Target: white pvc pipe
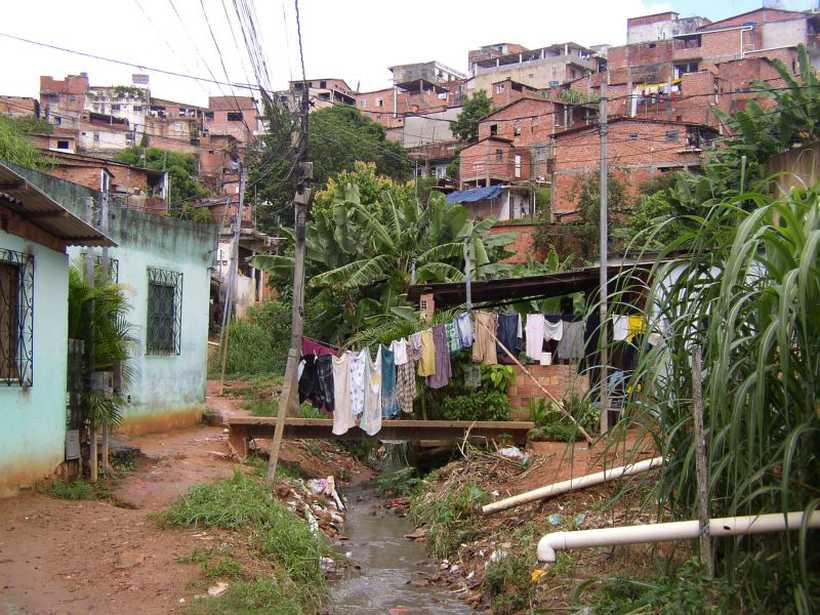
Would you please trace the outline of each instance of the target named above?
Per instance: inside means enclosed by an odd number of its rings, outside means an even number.
[[[697,538],[700,532],[699,520],[686,521],[563,532],[548,533],[540,539],[537,549],[538,560],[553,563],[556,559],[556,551],[577,548],[657,542]],[[803,523],[804,512],[800,511],[786,514],[777,513],[710,519],[707,532],[712,536],[726,536],[742,534],[754,534],[799,529]],[[816,528],[820,527],[820,512],[815,511],[808,517],[808,527]]]
[[[544,498],[595,485],[619,478],[643,472],[663,464],[663,457],[658,457],[641,461],[629,465],[612,468],[599,472],[574,478],[556,483],[488,504],[482,507],[482,513],[489,514]]]

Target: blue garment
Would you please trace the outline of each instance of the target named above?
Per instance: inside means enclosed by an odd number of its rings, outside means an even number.
[[[497,329],[496,336],[499,342],[505,346],[513,355],[517,355],[520,351],[520,342],[518,336],[519,314],[499,314],[497,324]],[[507,355],[499,346],[497,352],[499,357]]]
[[[394,351],[388,346],[382,346],[381,351],[381,369],[382,373],[381,392],[382,416],[388,418],[396,416],[399,412],[400,408],[396,394],[396,371]]]

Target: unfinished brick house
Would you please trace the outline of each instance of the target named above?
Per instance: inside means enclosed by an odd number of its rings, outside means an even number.
[[[38,100],[30,97],[12,96],[0,95],[0,115],[14,118],[25,117],[40,117],[40,105]]]
[[[642,183],[661,174],[672,171],[695,168],[700,165],[703,151],[709,148],[717,132],[709,126],[668,120],[621,117],[609,119],[608,142],[608,161],[611,174],[623,182],[628,196],[636,196]],[[570,221],[578,215],[577,181],[586,175],[596,180],[600,157],[600,138],[597,126],[579,126],[556,134],[553,138],[551,212],[556,221]]]
[[[209,100],[208,110],[205,114],[205,126],[211,134],[222,135],[230,135],[243,145],[247,145],[254,141],[259,126],[260,118],[253,97],[235,96],[211,96]]]

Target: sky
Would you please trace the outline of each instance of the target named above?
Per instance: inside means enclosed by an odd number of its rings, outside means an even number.
[[[551,0],[415,0],[406,3],[393,0],[299,0],[305,65],[308,78],[343,77],[352,88],[367,91],[389,86],[391,65],[436,60],[465,73],[467,69],[467,50],[491,43],[511,42],[534,48],[571,40],[583,45],[625,43],[627,17],[674,9],[683,16],[701,15],[715,20],[761,7],[761,0],[587,0],[581,3]],[[257,32],[268,69],[270,86],[284,90],[289,80],[301,78],[294,0],[47,0],[8,3],[3,9],[0,32],[70,49],[191,75],[239,83],[255,82],[234,7],[234,2],[255,7]],[[152,96],[205,106],[208,95],[241,94],[243,90],[131,68],[19,42],[0,37],[0,94],[38,97],[40,74],[57,78],[86,71],[93,85],[129,84],[133,72],[148,72]],[[817,5],[817,0],[781,0],[784,9],[803,10]]]

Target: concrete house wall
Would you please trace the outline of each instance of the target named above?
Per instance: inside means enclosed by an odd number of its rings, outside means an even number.
[[[24,388],[0,382],[0,453],[0,498],[12,494],[18,485],[32,485],[35,481],[51,474],[64,458],[68,319],[68,274],[66,254],[0,230],[0,247],[32,255],[34,262],[33,357],[34,374],[33,386]]]
[[[123,432],[138,433],[173,428],[198,421],[204,408],[207,367],[207,338],[210,297],[210,267],[215,254],[217,231],[215,226],[189,222],[118,207],[115,202],[111,205],[108,235],[119,245],[109,251],[110,257],[118,260],[119,283],[125,288],[131,308],[128,318],[137,342],[132,364],[137,374],[127,392],[130,398],[123,411],[124,417]],[[146,354],[148,267],[160,269],[183,274],[182,284],[180,353],[164,356]],[[99,193],[78,185],[32,171],[20,171],[33,183],[77,215],[84,215],[85,197],[99,198]],[[69,248],[69,257],[72,262],[80,257],[85,248]]]

